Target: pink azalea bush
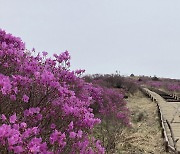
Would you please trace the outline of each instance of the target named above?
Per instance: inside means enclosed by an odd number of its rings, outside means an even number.
[[[100,88],[86,82],[79,77],[85,70],[70,71],[70,54],[66,51],[60,54],[54,54],[54,58],[47,58],[48,53],[44,51],[41,56],[39,52],[36,56],[33,56],[34,48],[32,52],[25,49],[25,45],[20,38],[11,35],[0,29],[0,111],[1,116],[0,125],[0,152],[27,153],[40,153],[45,154],[74,153],[91,154],[98,153],[100,154],[106,152],[100,141],[95,139],[92,133],[95,126],[101,123],[101,117],[110,116],[112,112],[115,118],[119,118],[122,125],[128,125],[129,121],[126,112],[127,108],[122,95],[118,94],[111,90]],[[102,115],[99,117],[94,113],[95,110]]]
[[[139,83],[144,86],[144,85],[150,88],[160,89],[170,93],[172,93],[170,94],[174,93],[178,94],[180,91],[180,81],[176,79],[162,78],[160,79],[156,77],[151,78],[149,77],[143,77],[141,81]]]
[[[118,147],[119,142],[121,142],[120,136],[122,135],[122,131],[125,127],[129,127],[130,123],[129,119],[130,113],[126,105],[126,101],[124,99],[124,94],[127,90],[126,88],[124,89],[119,89],[117,85],[118,84],[122,81],[122,77],[119,77],[111,75],[95,75],[95,77],[91,76],[85,76],[84,79],[89,82],[94,84],[91,88],[88,85],[89,91],[91,95],[93,103],[91,105],[94,114],[101,119],[101,123],[95,127],[94,132],[94,133],[98,139],[102,141],[103,148],[104,146],[105,148],[107,153],[115,153]],[[126,82],[124,78],[122,84],[125,85],[129,86],[131,84],[126,84],[131,82],[127,81]],[[115,88],[112,87],[114,86]]]
[[[159,88],[163,86],[163,82],[161,81],[148,81],[147,84],[148,85],[155,88]]]
[[[172,83],[166,83],[166,89],[171,92],[180,92],[180,83],[174,82],[170,82]]]
[[[170,92],[170,93],[179,92],[180,90],[180,83],[178,81],[168,80],[163,80],[161,81],[148,81],[147,80],[146,85],[150,87],[157,88],[159,89],[160,88]]]

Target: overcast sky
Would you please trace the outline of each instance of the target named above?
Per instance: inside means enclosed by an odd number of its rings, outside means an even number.
[[[31,49],[34,47],[38,52],[45,51],[49,52],[50,56],[54,53],[60,53],[66,50],[70,52],[72,59],[71,61],[72,69],[77,69],[81,68],[86,70],[86,73],[113,73],[117,70],[124,75],[128,75],[132,73],[136,75],[156,75],[162,77],[180,78],[180,0],[0,0],[0,27],[13,35],[21,37],[26,44],[27,49]]]

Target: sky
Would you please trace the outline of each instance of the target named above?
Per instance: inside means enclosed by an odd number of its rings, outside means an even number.
[[[60,53],[66,50],[70,51],[71,59],[71,70],[81,69],[85,69],[87,74],[102,73],[100,74],[115,73],[117,70],[122,75],[129,75],[132,73],[136,75],[143,75],[174,78],[180,78],[180,20],[180,0],[50,0],[0,0],[0,28],[6,30],[7,32],[19,37],[26,43],[26,48],[30,50],[34,47],[37,52],[47,51],[51,57],[54,53]]]

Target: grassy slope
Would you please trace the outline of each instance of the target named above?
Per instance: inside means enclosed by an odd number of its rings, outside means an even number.
[[[164,152],[163,140],[161,137],[161,131],[158,119],[157,112],[156,104],[152,102],[147,98],[140,92],[137,92],[134,96],[130,96],[127,100],[128,102],[128,106],[132,114],[131,115],[132,127],[128,129],[124,130],[120,138],[120,144],[119,142],[117,153],[121,154],[143,154],[147,153],[156,154],[164,154],[167,152]]]

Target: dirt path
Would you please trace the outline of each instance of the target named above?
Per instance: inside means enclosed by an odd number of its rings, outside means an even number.
[[[159,121],[158,122],[157,108],[156,104],[151,101],[151,100],[147,98],[139,91],[134,96],[130,96],[127,100],[128,104],[128,106],[132,114],[131,115],[132,127],[124,131],[121,137],[121,143],[119,143],[119,148],[118,148],[120,152],[116,153],[123,154],[145,154],[149,153],[154,154],[166,154],[163,144],[163,140],[161,137],[161,131]]]

